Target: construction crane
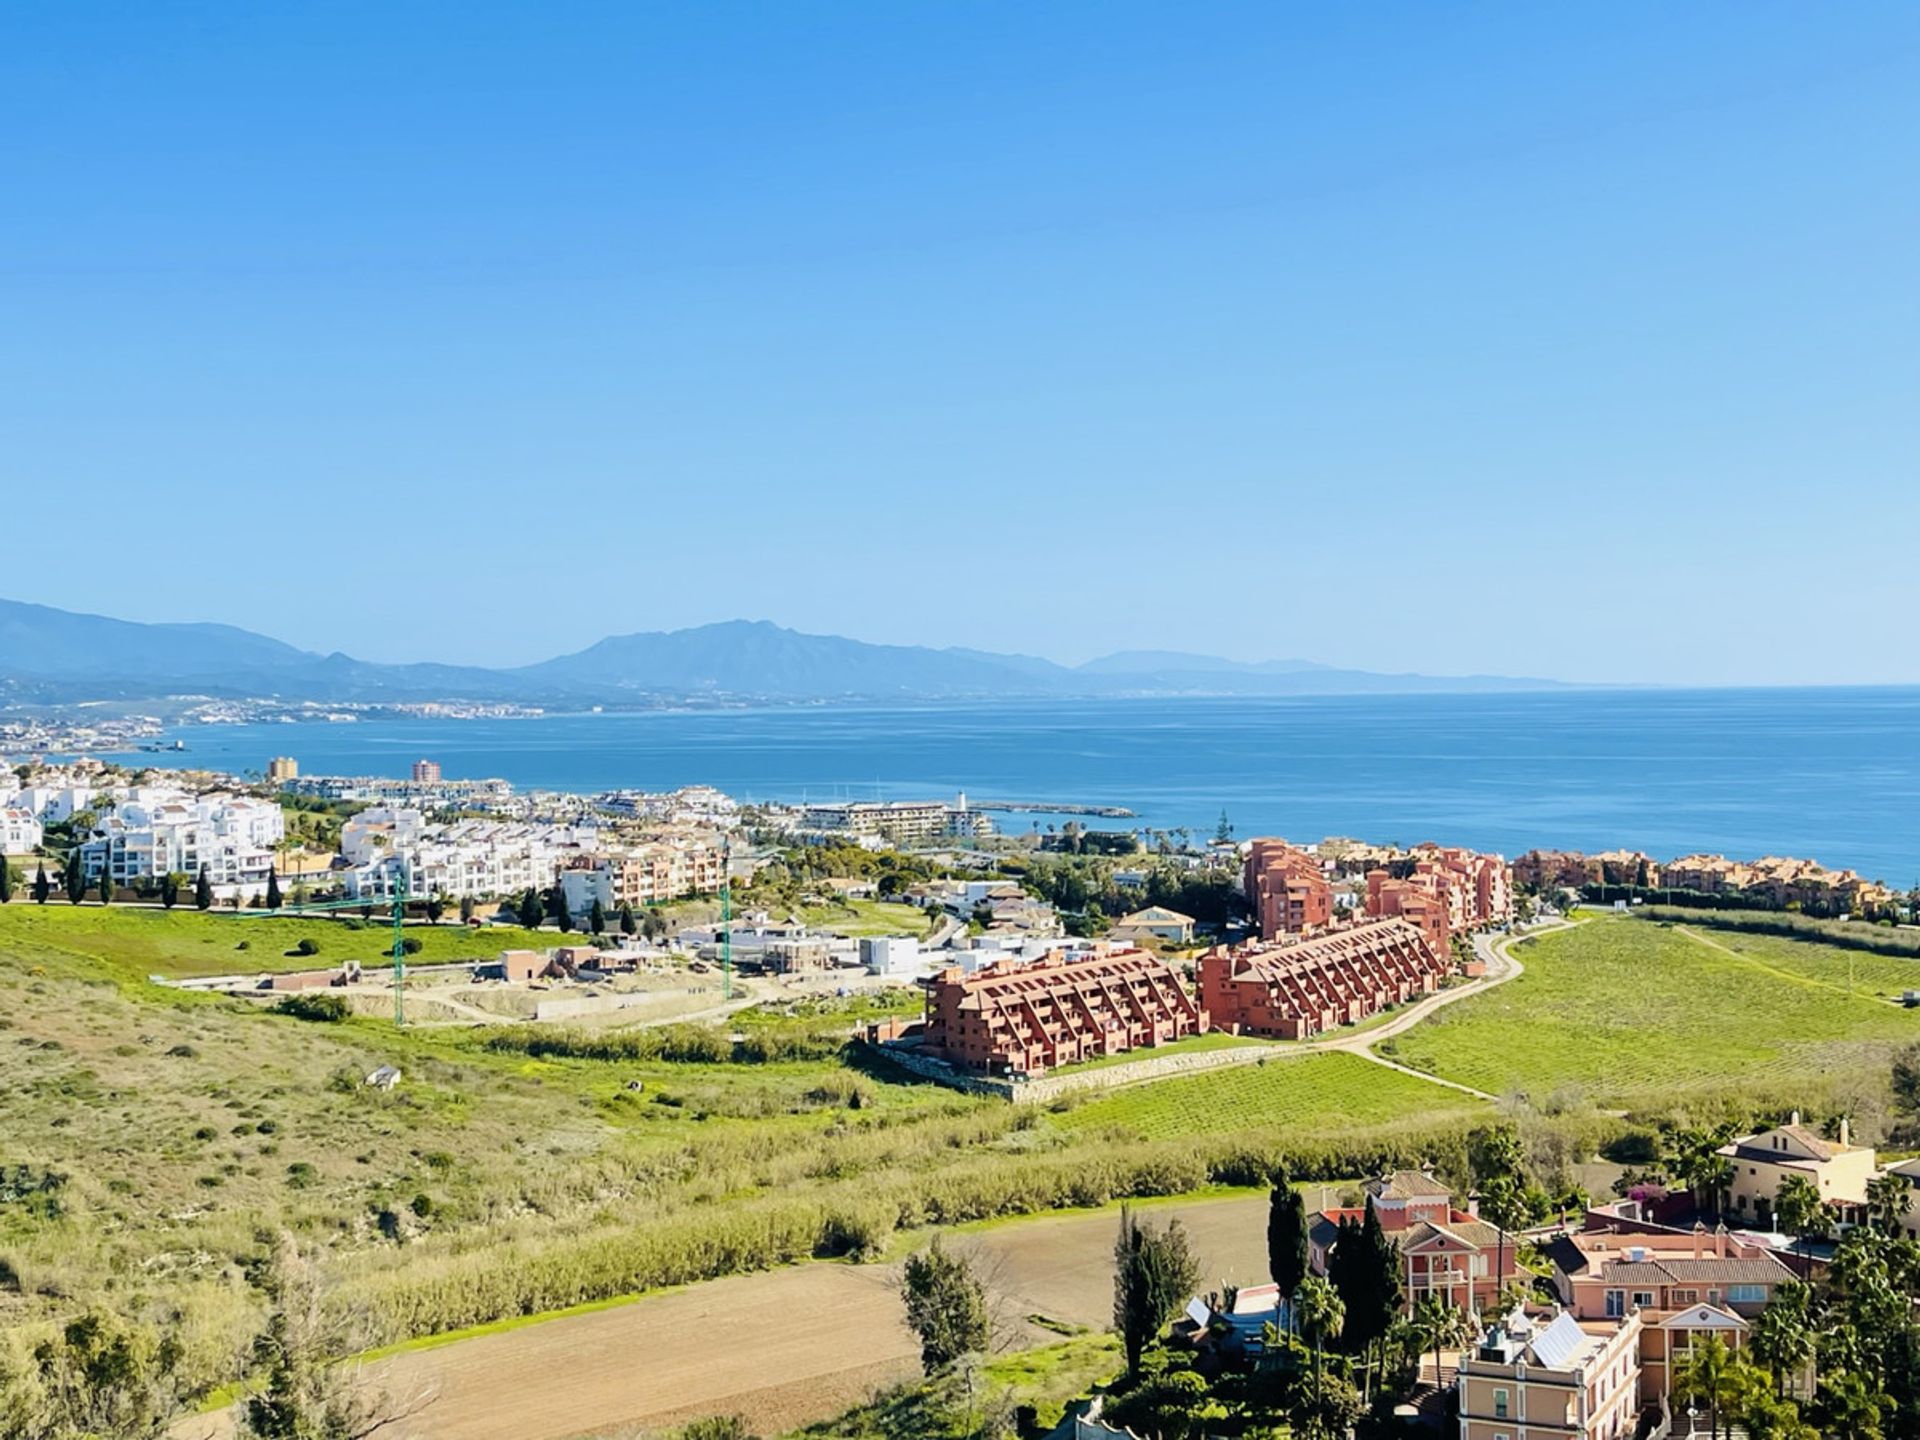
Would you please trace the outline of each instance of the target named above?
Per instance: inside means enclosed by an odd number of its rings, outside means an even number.
[[[403,923],[409,893],[403,869],[397,874],[391,900],[392,942],[392,980],[395,1025],[403,1028],[406,1022],[404,1006],[405,956]],[[371,909],[370,901],[362,899],[344,899],[335,901],[307,902],[267,910],[239,912],[239,918],[296,917],[300,915],[354,909]]]
[[[722,916],[721,923],[721,964],[723,987],[723,1002],[732,1000],[731,907],[731,847],[730,836],[723,835],[723,869],[721,889]]]

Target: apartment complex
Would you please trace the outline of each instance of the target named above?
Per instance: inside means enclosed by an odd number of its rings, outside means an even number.
[[[937,801],[853,802],[815,804],[804,807],[797,818],[800,830],[858,841],[879,841],[898,846],[933,844],[945,839],[990,835],[993,827],[986,815],[968,808],[963,794],[953,804]]]
[[[44,838],[43,826],[33,812],[24,807],[0,806],[0,856],[29,854],[40,846]]]
[[[1289,944],[1256,943],[1210,949],[1197,962],[1201,1002],[1216,1027],[1238,1033],[1300,1040],[1368,1017],[1386,1006],[1435,990],[1451,967],[1450,950],[1436,947],[1420,929],[1402,919],[1388,918],[1330,931]]]
[[[1242,886],[1254,916],[1259,935],[1269,941],[1285,935],[1308,934],[1330,925],[1333,918],[1332,888],[1318,859],[1281,838],[1263,838],[1251,841],[1243,863]]]
[[[597,900],[609,914],[625,905],[642,906],[698,894],[713,894],[720,889],[724,876],[724,852],[718,837],[703,832],[674,835],[602,851],[573,854],[564,860],[558,877],[571,912],[585,915]]]
[[[292,756],[276,756],[269,759],[266,771],[266,778],[270,784],[280,785],[298,778],[299,772],[298,761]]]
[[[1410,1315],[1422,1297],[1435,1296],[1466,1313],[1477,1314],[1495,1303],[1502,1288],[1521,1274],[1516,1237],[1478,1218],[1474,1211],[1455,1208],[1448,1187],[1427,1171],[1403,1170],[1367,1181],[1363,1206],[1335,1208],[1316,1213],[1309,1221],[1309,1263],[1316,1274],[1325,1274],[1343,1222],[1358,1225],[1369,1207],[1375,1211],[1382,1228],[1395,1243],[1404,1261],[1405,1308]]]
[[[1208,1017],[1165,961],[1139,951],[1125,950],[1080,958],[1052,957],[1028,964],[990,963],[969,974],[954,966],[939,972],[928,994],[926,1009],[926,1047],[956,1065],[989,1073],[1039,1076],[1059,1066],[1172,1041],[1206,1030]]]
[[[602,836],[597,824],[547,825],[513,821],[465,820],[445,825],[430,823],[417,809],[376,807],[351,818],[342,828],[342,851],[348,866],[342,875],[348,896],[356,898],[390,897],[403,883],[410,896],[442,895],[449,898],[505,896],[531,888],[544,890],[553,885],[561,864],[584,849],[598,849]]]
[[[1570,1437],[1574,1440],[1624,1440],[1635,1433],[1640,1407],[1639,1345],[1642,1326],[1638,1317],[1584,1322],[1565,1312],[1539,1321],[1518,1311],[1491,1326],[1476,1347],[1463,1356],[1456,1383],[1462,1440],[1539,1440],[1545,1437]]]
[[[247,893],[264,888],[274,860],[274,849],[286,835],[281,807],[270,801],[222,793],[197,796],[162,787],[139,787],[110,808],[81,847],[82,866],[89,883],[96,882],[104,871],[116,885],[127,885],[173,873],[198,877],[204,870],[211,884],[224,893],[235,886]]]
[[[1771,856],[1747,862],[1715,854],[1694,853],[1661,864],[1640,852],[1620,850],[1590,855],[1575,852],[1534,850],[1515,861],[1514,877],[1529,888],[1598,885],[1686,891],[1694,894],[1743,899],[1758,906],[1781,909],[1794,905],[1811,914],[1829,916],[1880,912],[1898,899],[1890,889],[1849,869],[1833,869],[1809,859]]]
[[[439,785],[442,780],[441,766],[437,762],[426,759],[420,759],[412,763],[410,777],[413,783],[421,785]]]
[[[1411,862],[1400,876],[1383,867],[1368,871],[1366,911],[1371,916],[1398,916],[1417,926],[1438,949],[1447,949],[1454,935],[1510,922],[1514,910],[1511,875],[1503,857],[1425,843],[1411,851]]]

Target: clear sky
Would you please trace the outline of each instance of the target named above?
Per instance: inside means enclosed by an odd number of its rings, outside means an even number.
[[[520,663],[617,633],[744,616],[874,640],[1016,649],[1073,661],[1121,647],[1181,648],[1399,669],[1687,682],[1920,681],[1920,6],[1772,4],[853,3],[130,3],[25,2],[0,12],[0,595],[142,619],[217,619],[368,658]]]

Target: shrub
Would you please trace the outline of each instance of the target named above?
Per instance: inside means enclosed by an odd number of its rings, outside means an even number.
[[[282,999],[275,1008],[277,1012],[305,1021],[329,1023],[339,1023],[350,1017],[351,1007],[345,996],[328,993],[302,993],[290,995]]]
[[[296,1161],[287,1167],[287,1186],[292,1189],[310,1189],[318,1180],[318,1174],[315,1166],[306,1161]]]
[[[320,953],[320,945],[316,940],[310,937],[303,937],[296,943],[293,953],[299,956],[306,957],[314,956]]]

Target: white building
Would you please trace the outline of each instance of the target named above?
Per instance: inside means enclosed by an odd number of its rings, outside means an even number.
[[[0,807],[0,855],[22,855],[31,853],[41,844],[44,837],[42,825],[31,811],[17,806]]]
[[[343,880],[351,898],[390,896],[403,878],[409,895],[423,897],[438,894],[449,898],[510,896],[531,888],[544,891],[553,885],[561,864],[598,838],[595,826],[539,825],[521,822],[466,820],[443,826],[413,826],[418,812],[398,811],[391,821],[373,821],[357,837]]]
[[[920,974],[926,967],[922,959],[918,938],[904,936],[862,937],[858,945],[861,963],[871,973],[882,976]]]
[[[172,873],[196,877],[204,871],[215,889],[230,893],[235,888],[250,894],[263,890],[273,863],[274,848],[284,837],[284,817],[277,803],[222,793],[201,796],[145,787],[134,797],[118,803],[95,827],[92,838],[81,845],[82,866],[90,882],[106,870],[117,884],[130,884]]]

